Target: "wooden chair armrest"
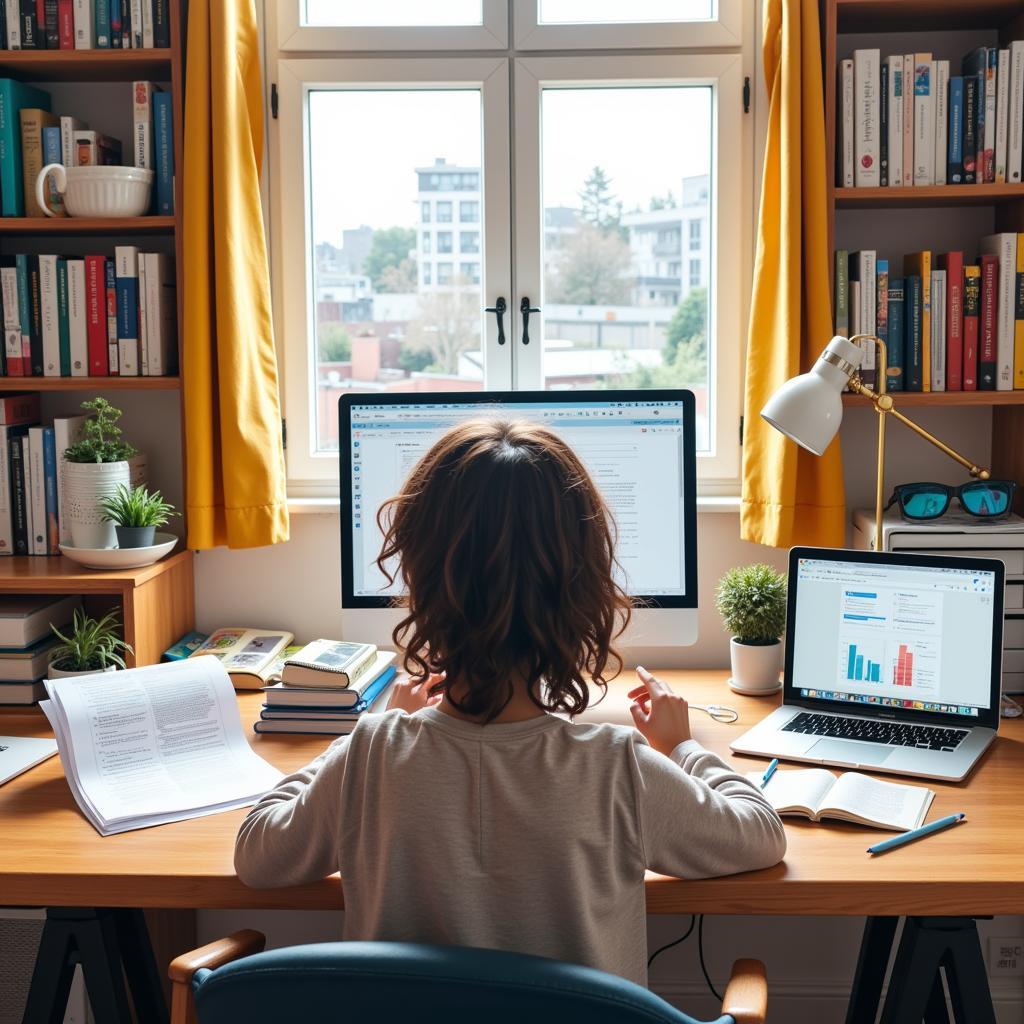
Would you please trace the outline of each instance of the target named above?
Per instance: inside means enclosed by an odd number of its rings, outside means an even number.
[[[191,982],[196,971],[206,968],[213,969],[246,956],[262,951],[266,942],[265,935],[255,930],[245,929],[178,956],[170,964],[168,974],[172,984],[171,1024],[194,1024],[196,1017]]]
[[[768,991],[765,965],[760,961],[752,959],[740,959],[735,962],[723,998],[722,1013],[731,1015],[737,1024],[764,1024],[767,1012]]]

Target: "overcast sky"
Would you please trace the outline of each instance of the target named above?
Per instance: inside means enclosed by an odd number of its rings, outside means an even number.
[[[443,157],[450,163],[478,167],[481,162],[481,116],[479,91],[447,89],[433,91],[343,90],[312,93],[310,111],[314,233],[317,239],[340,244],[342,229],[367,224],[375,228],[416,224],[417,179],[413,169]],[[671,191],[679,198],[682,177],[709,171],[711,93],[709,88],[652,87],[644,88],[545,89],[542,97],[543,206],[579,206],[578,193],[594,165],[601,165],[612,181],[612,190],[628,210],[638,205],[647,210],[650,198]],[[556,0],[568,6],[577,0]]]

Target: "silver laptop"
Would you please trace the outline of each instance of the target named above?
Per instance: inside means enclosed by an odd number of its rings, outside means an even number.
[[[954,781],[963,779],[996,736],[999,720],[1004,574],[1003,562],[990,559],[794,547],[790,553],[788,608],[783,705],[731,744],[733,751],[769,757]]]

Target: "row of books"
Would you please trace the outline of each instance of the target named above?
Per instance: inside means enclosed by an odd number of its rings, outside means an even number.
[[[934,255],[928,250],[907,254],[902,259],[901,275],[873,250],[835,252],[835,333],[843,335],[871,334],[885,341],[888,353],[886,383],[887,391],[931,391],[1024,390],[1024,234],[1004,232],[982,238],[974,261],[961,250]],[[867,346],[861,376],[869,387],[877,387],[876,346]]]
[[[0,78],[0,213],[4,216],[45,216],[36,198],[36,180],[44,165],[59,163],[67,167],[94,165],[121,165],[122,146],[119,140],[90,129],[87,123],[71,115],[51,113],[51,98],[48,92],[14,79]],[[174,155],[171,94],[149,81],[131,82],[132,124],[132,165],[154,171],[152,212],[161,215],[174,215]],[[48,209],[57,216],[66,216],[62,197],[52,184],[46,197]]]
[[[82,604],[82,598],[76,595],[1,595],[0,600],[0,705],[30,705],[45,697],[42,681],[46,676],[54,648],[59,641],[51,630],[55,626],[63,631]]]
[[[0,358],[0,372],[9,377],[165,376],[177,373],[176,290],[173,257],[162,252],[140,252],[136,246],[115,246],[113,257],[100,255],[73,256],[22,254],[0,256],[0,300],[5,343]]]
[[[60,544],[70,542],[70,532],[65,511],[63,476],[64,452],[81,438],[87,416],[81,415],[55,417],[49,424],[40,422],[39,393],[20,393],[0,397],[0,555],[60,555]],[[147,482],[147,458],[143,453],[129,459],[132,486]]]
[[[845,187],[925,186],[954,184],[1021,183],[1024,154],[1024,40],[1017,40],[1005,48],[978,47],[962,58],[960,73],[951,75],[951,61],[933,59],[931,52],[881,57],[879,49],[857,49],[852,58],[840,61],[838,91],[839,145],[837,149],[837,180]]]
[[[170,0],[0,0],[0,48],[14,50],[170,48]]]

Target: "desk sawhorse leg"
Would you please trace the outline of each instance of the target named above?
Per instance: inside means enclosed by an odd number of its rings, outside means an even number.
[[[880,1020],[880,1024],[964,1024],[995,1024],[996,1019],[975,921],[968,917],[907,917],[898,947]],[[874,1024],[881,998],[884,981],[899,919],[895,917],[876,917],[867,919],[845,1024]],[[944,973],[953,1015],[949,1015],[940,967]]]
[[[22,1024],[62,1024],[75,966],[81,964],[86,988],[94,1019],[105,1024],[131,1024],[132,1020],[125,983],[126,978],[138,1021],[155,1024],[168,1024],[169,1014],[143,911],[123,908],[48,908]]]

